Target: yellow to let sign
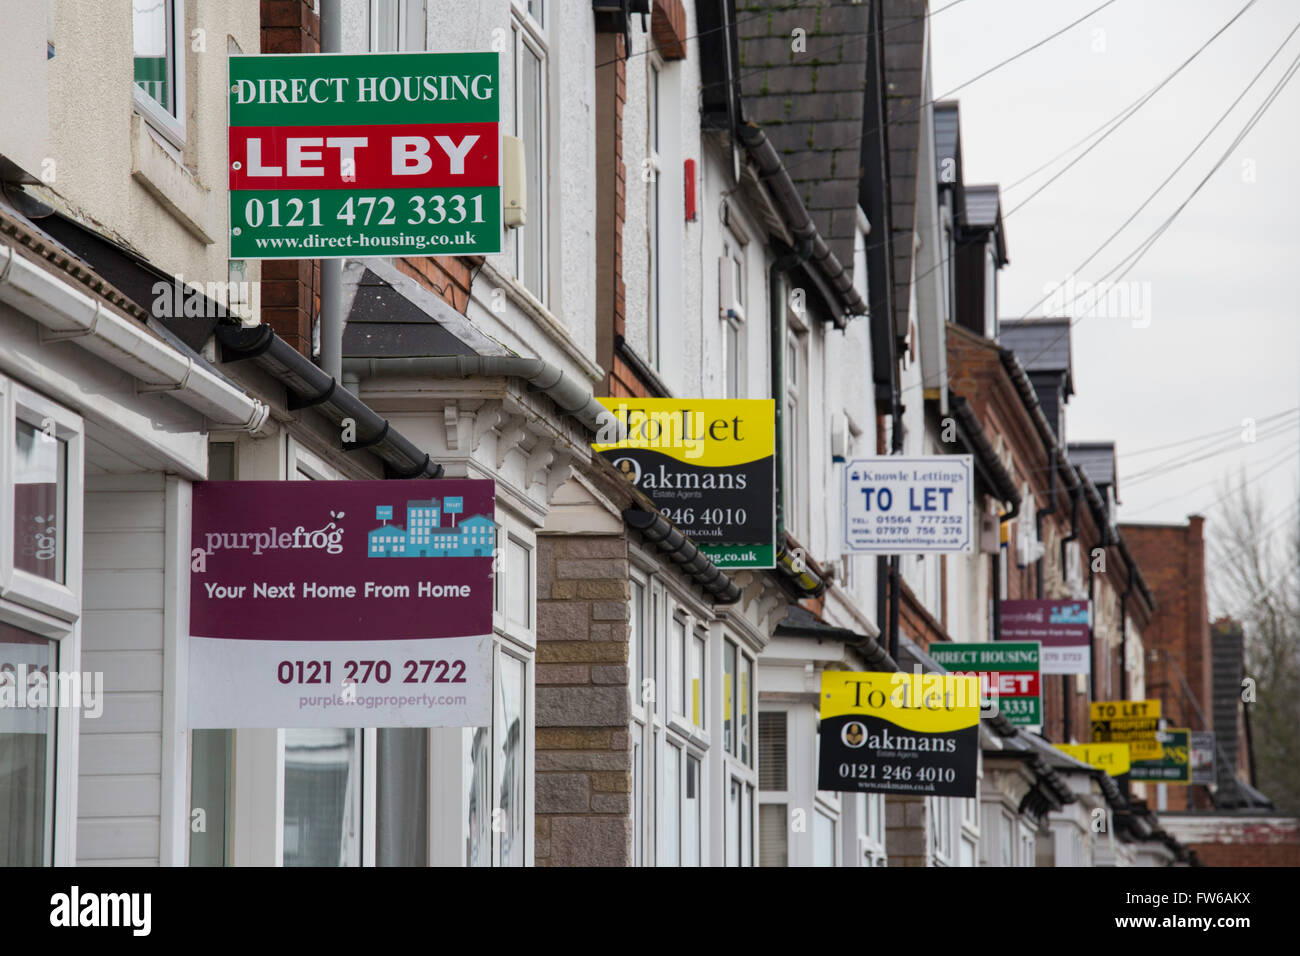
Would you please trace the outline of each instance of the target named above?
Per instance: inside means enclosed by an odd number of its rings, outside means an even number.
[[[1095,722],[1102,721],[1112,721],[1128,719],[1158,719],[1161,715],[1161,702],[1157,699],[1150,700],[1124,701],[1109,701],[1091,702],[1090,707],[1090,719]]]
[[[1057,749],[1092,767],[1105,771],[1113,777],[1128,773],[1131,765],[1130,745],[1126,743],[1094,743],[1088,744],[1069,745],[1063,744],[1056,745]]]
[[[821,718],[825,720],[843,715],[876,716],[906,730],[928,733],[941,733],[977,726],[980,714],[979,677],[944,674],[920,674],[840,671],[824,671],[822,675]]]

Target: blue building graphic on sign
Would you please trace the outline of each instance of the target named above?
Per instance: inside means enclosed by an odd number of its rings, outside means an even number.
[[[1087,603],[1077,603],[1051,609],[1049,617],[1049,623],[1058,624],[1088,624],[1090,615]]]
[[[367,557],[460,557],[493,556],[495,544],[495,523],[482,515],[473,515],[456,523],[456,516],[461,507],[461,499],[447,499],[454,502],[449,512],[440,499],[410,500],[406,504],[406,527],[387,523],[393,514],[392,506],[377,506],[375,517],[385,523],[367,534]],[[444,527],[441,521],[445,513],[450,515],[452,523]]]

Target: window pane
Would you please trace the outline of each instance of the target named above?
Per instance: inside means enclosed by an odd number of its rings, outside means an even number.
[[[833,867],[835,863],[835,824],[834,820],[819,810],[814,815],[814,831],[813,835],[814,851],[814,866],[823,867]]]
[[[428,756],[429,736],[426,728],[382,728],[377,730],[376,799],[376,864],[380,866],[426,866],[428,862]]]
[[[496,771],[499,814],[493,829],[500,834],[500,862],[502,866],[523,866],[525,859],[524,831],[526,814],[524,785],[525,761],[523,714],[524,662],[501,653],[496,716]]]
[[[742,810],[741,857],[741,865],[745,867],[753,866],[753,826],[752,822],[755,797],[754,787],[746,784]]]
[[[660,833],[659,866],[680,866],[680,795],[681,749],[669,743],[666,748],[663,785],[661,796],[663,811],[663,825]]]
[[[644,772],[643,768],[645,729],[643,725],[634,721],[632,725],[631,738],[632,766],[632,800],[631,817],[632,821],[633,865],[640,866],[645,865],[644,846]]]
[[[399,19],[398,6],[399,0],[371,0],[372,32],[372,51],[394,51],[399,48],[398,25]]]
[[[667,663],[671,714],[684,714],[682,684],[684,671],[683,664],[685,629],[683,622],[675,618],[671,621]]]
[[[359,760],[358,731],[351,729],[287,729],[285,735],[283,866],[359,866],[359,854],[357,792],[359,788]]]
[[[230,774],[233,740],[233,732],[229,730],[193,730],[192,742],[191,808],[203,810],[204,828],[202,832],[190,832],[190,866],[224,866],[227,862],[228,811]]]
[[[723,745],[725,752],[735,754],[733,707],[737,650],[734,644],[726,642],[724,648],[723,711]]]
[[[692,756],[687,756],[685,789],[683,801],[683,864],[687,866],[701,866],[701,806],[700,791],[702,783],[700,761]]]
[[[645,587],[633,580],[631,591],[632,598],[631,617],[629,632],[629,662],[632,681],[632,699],[635,706],[643,706],[642,691],[644,676],[644,639]]]
[[[526,628],[531,626],[531,555],[529,549],[514,539],[509,539],[507,547],[507,579],[505,583],[507,614],[509,620]]]
[[[491,788],[491,727],[474,727],[469,756],[469,768],[465,778],[467,782],[468,831],[466,854],[466,864],[471,867],[491,865],[491,833],[492,811]]]
[[[518,93],[520,133],[526,158],[526,192],[528,207],[528,223],[523,229],[523,269],[521,278],[525,286],[540,300],[544,300],[543,269],[542,257],[545,228],[545,199],[543,169],[545,163],[543,119],[542,107],[544,94],[542,60],[531,47],[521,41],[519,89]]]
[[[759,806],[760,838],[760,865],[766,867],[785,867],[788,863],[788,832],[786,818],[786,804],[765,804]]]
[[[690,690],[691,698],[691,720],[694,725],[702,728],[704,724],[705,703],[704,698],[705,652],[705,641],[697,636],[693,641],[693,652],[691,662]]]
[[[67,447],[65,442],[20,419],[16,423],[14,475],[14,564],[16,568],[59,583],[64,583],[66,570],[65,540]]]
[[[752,736],[750,716],[750,697],[753,685],[753,661],[749,658],[742,655],[738,695],[739,705],[739,729],[740,759],[747,765],[752,765]]]
[[[740,348],[740,334],[737,325],[730,319],[723,319],[723,331],[725,343],[725,362],[727,397],[736,398],[742,397],[741,389]]]
[[[742,797],[742,786],[739,780],[732,777],[729,781],[728,796],[726,810],[726,832],[725,836],[726,850],[726,866],[740,866],[741,829],[742,823],[741,803]]]
[[[52,841],[55,753],[56,706],[49,706],[49,675],[55,670],[57,643],[51,640],[0,622],[0,722],[0,866],[40,866],[52,863]],[[20,697],[24,707],[16,707]]]
[[[133,0],[134,72],[134,84],[167,111],[175,115],[172,103],[172,80],[169,58],[171,43],[170,21],[173,8],[172,0]]]

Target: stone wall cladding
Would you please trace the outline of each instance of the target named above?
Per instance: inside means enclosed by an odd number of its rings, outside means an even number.
[[[630,693],[628,684],[629,610],[628,543],[624,536],[539,535],[537,551],[537,599],[535,860],[537,866],[625,866],[631,864],[631,756],[629,748]]]

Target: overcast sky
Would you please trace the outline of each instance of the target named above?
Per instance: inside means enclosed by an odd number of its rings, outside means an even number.
[[[1228,503],[1216,504],[1221,480],[1239,470],[1263,493],[1274,528],[1295,527],[1300,431],[1296,413],[1263,421],[1300,406],[1300,240],[1295,225],[1300,209],[1300,76],[1286,86],[1260,122],[1125,279],[1107,304],[1121,307],[1120,291],[1129,296],[1128,317],[1104,316],[1100,308],[1073,327],[1074,396],[1068,407],[1068,440],[1115,440],[1119,454],[1121,521],[1180,522],[1200,511],[1212,524],[1226,515]],[[1159,83],[1241,9],[1247,0],[1120,0],[1033,52],[957,92],[966,183],[1002,183],[1004,215],[1088,144],[1013,190],[1007,187],[1094,130]],[[1300,20],[1300,4],[1292,0],[1260,0],[1118,130],[1005,223],[1010,264],[1000,273],[1000,315],[1020,319],[1054,283],[1062,283],[1142,202],[1209,130]],[[1103,0],[964,0],[931,18],[933,95],[941,97],[994,64],[1037,42],[1099,5]],[[1299,30],[1228,118],[1145,210],[1074,281],[1096,282],[1149,236],[1202,180],[1300,52]],[[1140,472],[1198,451],[1223,453],[1144,480]],[[1241,441],[1242,420],[1258,420],[1255,443]],[[1144,454],[1144,450],[1204,435],[1206,439]],[[952,0],[931,0],[932,11]]]

